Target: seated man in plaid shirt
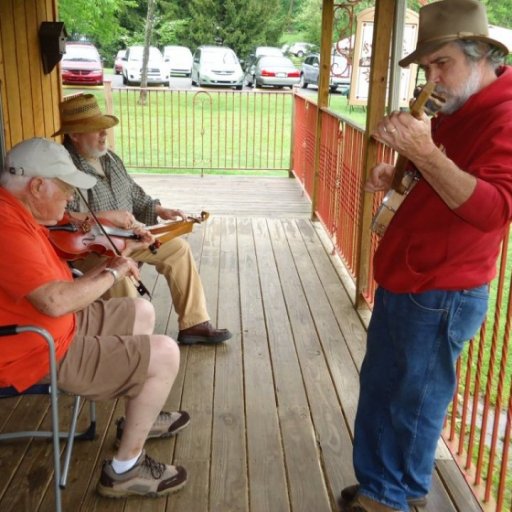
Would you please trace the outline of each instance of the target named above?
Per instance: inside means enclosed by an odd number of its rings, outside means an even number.
[[[64,101],[60,105],[61,129],[53,135],[65,134],[64,143],[77,168],[97,179],[97,184],[86,192],[88,205],[100,217],[108,220],[119,228],[130,229],[139,223],[150,225],[157,223],[157,219],[170,220],[185,216],[180,210],[166,208],[161,205],[159,200],[151,197],[131,178],[120,158],[107,148],[106,130],[118,124],[119,120],[114,116],[102,114],[93,94],[83,94]],[[154,255],[149,249],[138,250],[130,256],[136,261],[152,264],[167,280],[174,306],[178,315],[179,328],[178,341],[183,344],[207,343],[214,344],[223,342],[232,337],[228,329],[216,329],[210,322],[202,284],[188,243],[178,237],[164,243]],[[109,297],[136,296],[137,292],[131,281],[124,279],[109,291]],[[83,264],[84,269],[97,265],[99,256],[92,255]],[[86,212],[78,197],[70,206],[71,211]]]

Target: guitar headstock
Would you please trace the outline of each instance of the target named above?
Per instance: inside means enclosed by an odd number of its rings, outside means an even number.
[[[425,85],[416,87],[414,91],[414,99],[411,100],[410,111],[414,117],[419,118],[425,112],[428,116],[434,116],[442,107],[446,100],[441,96],[435,93],[435,84],[432,82],[427,82]]]

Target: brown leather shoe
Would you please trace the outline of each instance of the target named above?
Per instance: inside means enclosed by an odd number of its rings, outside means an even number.
[[[339,503],[340,507],[346,506],[350,504],[355,498],[360,488],[359,484],[355,484],[342,489],[340,498]],[[425,507],[427,504],[427,496],[415,498],[407,498],[407,502],[410,507]]]
[[[206,321],[189,328],[179,331],[178,337],[177,339],[180,344],[194,344],[198,343],[213,344],[217,344],[225,341],[231,338],[232,336],[231,332],[226,329],[217,329],[208,321]]]
[[[398,512],[398,510],[387,506],[368,497],[360,494],[358,494],[349,505],[341,509],[344,512]]]

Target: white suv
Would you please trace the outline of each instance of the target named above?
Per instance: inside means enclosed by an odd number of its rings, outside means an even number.
[[[137,84],[141,84],[141,76],[144,46],[132,46],[127,49],[123,61],[123,67],[122,71],[123,79],[123,84],[128,85]],[[147,81],[148,85],[153,84],[162,84],[170,86],[170,79],[169,66],[165,63],[161,52],[155,47],[149,47],[149,55],[147,75]]]

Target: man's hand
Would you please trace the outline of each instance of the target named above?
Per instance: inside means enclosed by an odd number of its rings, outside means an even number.
[[[381,163],[371,169],[370,174],[366,182],[364,187],[365,191],[370,192],[388,191],[390,188],[392,183],[394,172],[394,168],[391,164]]]
[[[378,124],[372,134],[375,139],[386,144],[403,156],[414,163],[421,161],[435,150],[436,147],[432,139],[430,119],[425,113],[419,120],[407,112],[398,112],[394,111],[388,116],[384,117]]]
[[[96,212],[96,216],[101,219],[105,219],[111,222],[115,226],[124,229],[131,229],[142,226],[135,218],[133,214],[126,210],[112,210],[108,211],[104,211]]]
[[[127,239],[126,242],[125,248],[122,252],[122,256],[127,256],[131,255],[134,251],[147,248],[155,242],[156,238],[148,231],[139,227],[133,229],[134,233],[139,236],[138,240],[131,239]]]
[[[182,210],[176,209],[171,209],[165,208],[159,205],[158,204],[155,210],[157,214],[161,219],[166,220],[186,220],[187,216]]]
[[[117,271],[120,277],[120,278],[132,276],[140,280],[140,275],[139,268],[136,262],[130,258],[123,255],[124,256],[116,256],[108,260],[102,268],[108,267],[113,269]]]

